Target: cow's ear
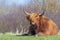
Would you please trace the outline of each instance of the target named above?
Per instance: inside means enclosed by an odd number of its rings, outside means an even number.
[[[27,19],[30,20],[30,15],[26,15]]]

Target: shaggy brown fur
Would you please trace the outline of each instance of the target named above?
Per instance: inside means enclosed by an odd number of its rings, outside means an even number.
[[[31,25],[36,25],[34,26],[30,26],[30,28],[35,27],[34,29],[36,36],[40,36],[40,35],[44,36],[57,35],[58,31],[58,27],[57,26],[52,20],[47,18],[42,15],[41,15],[34,13],[30,13],[32,14],[27,14],[27,18],[30,22]],[[32,29],[31,28],[31,30],[32,30]]]

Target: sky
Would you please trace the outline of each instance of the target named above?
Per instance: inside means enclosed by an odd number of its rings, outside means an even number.
[[[0,5],[10,5],[14,4],[19,5],[27,5],[32,3],[32,1],[30,0],[0,0]],[[58,3],[60,3],[60,0],[57,0]],[[39,1],[42,2],[42,0]]]
[[[5,5],[10,5],[14,4],[19,5],[27,5],[33,3],[32,0],[0,0],[0,5],[4,4]]]
[[[29,0],[6,0],[6,4],[9,5],[13,5],[11,4],[16,3],[16,5],[25,5],[29,3],[31,1]]]
[[[30,3],[32,1],[30,0],[0,0],[0,5],[4,5],[2,4],[6,5],[10,5],[14,4],[19,5],[26,5]]]

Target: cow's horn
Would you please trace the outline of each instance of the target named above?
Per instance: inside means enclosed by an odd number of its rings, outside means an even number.
[[[29,15],[29,13],[25,11],[23,12],[27,15]]]
[[[45,15],[44,14],[43,12],[42,14],[38,14],[41,16]]]
[[[40,15],[44,15],[44,11],[43,13]]]
[[[43,16],[44,14],[44,10],[42,14],[39,15]]]

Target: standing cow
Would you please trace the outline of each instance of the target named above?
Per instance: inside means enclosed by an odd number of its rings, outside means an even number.
[[[26,12],[26,16],[30,23],[31,26],[30,26],[30,29],[29,29],[30,30],[29,32],[32,33],[34,32],[36,36],[40,36],[41,35],[41,36],[50,36],[50,35],[57,35],[58,34],[58,28],[57,25],[51,19],[47,18],[47,17],[43,16],[43,14],[40,15],[40,14],[37,14],[37,13],[28,13]],[[32,25],[34,25],[33,27]],[[32,29],[31,29],[32,28]],[[32,31],[32,32],[31,32]]]

